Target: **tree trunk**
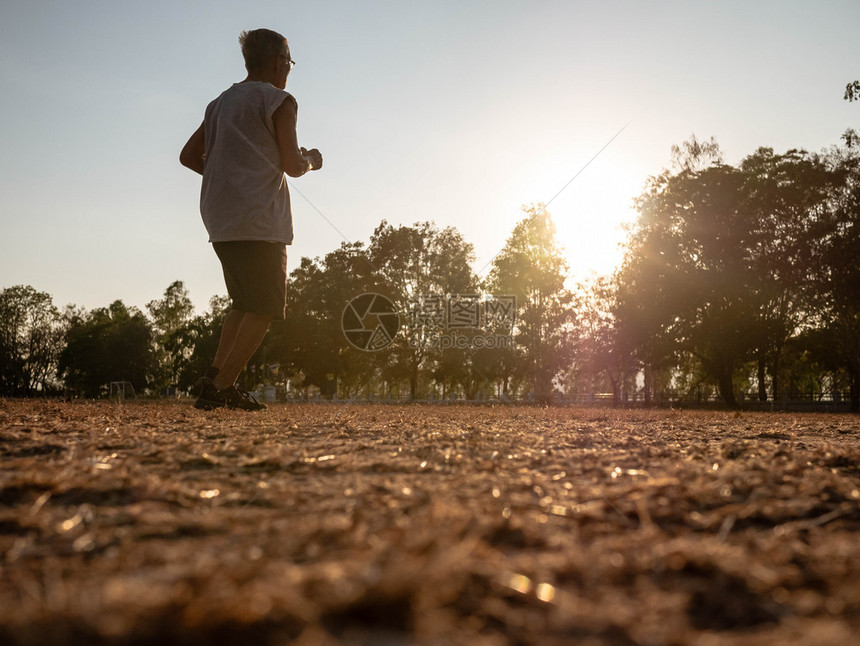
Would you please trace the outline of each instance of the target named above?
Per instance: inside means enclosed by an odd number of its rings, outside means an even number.
[[[653,382],[652,370],[648,364],[646,364],[643,371],[644,377],[644,382],[643,386],[644,392],[644,404],[646,407],[650,407],[652,398],[652,380]]]
[[[535,400],[539,402],[547,404],[550,403],[552,391],[551,377],[547,373],[546,369],[542,366],[537,366],[535,371],[534,388]]]
[[[758,398],[760,402],[767,402],[767,394],[765,381],[766,375],[766,365],[764,357],[762,355],[758,360],[758,371],[757,375],[758,381]]]
[[[772,366],[772,385],[773,401],[777,402],[782,393],[781,392],[781,387],[779,374],[780,366],[780,361],[778,355],[774,360]]]
[[[410,393],[409,400],[415,400],[417,395],[418,371],[418,367],[417,363],[413,363],[411,370],[409,379],[410,387]]]
[[[732,408],[738,408],[733,386],[732,371],[731,369],[723,369],[718,376],[718,386],[721,397],[726,404],[727,405]]]
[[[467,400],[471,401],[476,399],[478,389],[478,385],[477,381],[470,380],[466,379],[468,380],[464,380],[463,385],[464,393]]]
[[[855,413],[860,412],[860,370],[855,369],[851,373],[850,402],[850,411]]]

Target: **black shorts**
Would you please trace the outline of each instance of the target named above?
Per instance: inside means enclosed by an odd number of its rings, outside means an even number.
[[[282,243],[276,243],[260,241],[230,241],[213,243],[213,247],[221,263],[228,293],[232,301],[232,308],[244,312],[267,315],[280,320],[285,318],[287,267],[286,246]]]

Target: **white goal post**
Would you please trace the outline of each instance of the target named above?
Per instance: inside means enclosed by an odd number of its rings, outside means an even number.
[[[121,403],[128,397],[135,398],[136,396],[132,383],[128,381],[112,381],[110,384],[110,389],[109,396],[111,400]]]

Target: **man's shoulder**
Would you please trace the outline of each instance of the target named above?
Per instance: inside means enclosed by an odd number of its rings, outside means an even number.
[[[287,91],[276,87],[268,83],[259,83],[260,91],[265,93],[271,97],[277,102],[288,101],[295,105],[297,100]]]
[[[287,104],[291,105],[294,111],[297,111],[298,105],[297,107],[297,102],[294,96],[289,93],[285,91],[281,90],[282,96],[283,94],[282,104],[289,103]]]
[[[290,105],[293,113],[297,113],[298,109],[296,100],[291,94],[268,83],[256,82],[249,83],[236,83],[225,90],[207,106],[205,113],[207,119],[217,114],[232,113],[237,110],[242,111],[248,106],[262,106],[266,113],[270,115],[283,105]]]
[[[297,105],[296,99],[288,92],[268,83],[260,82],[247,82],[243,83],[237,83],[226,90],[219,96],[219,100],[225,97],[238,100],[248,99],[252,97],[262,98],[269,104],[279,104],[285,101],[289,101],[293,106]]]

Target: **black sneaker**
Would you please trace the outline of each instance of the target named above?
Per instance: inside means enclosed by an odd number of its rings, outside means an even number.
[[[192,389],[192,393],[197,395],[197,399],[194,405],[197,409],[208,410],[226,406],[226,404],[212,380],[202,376],[194,385]]]
[[[258,411],[267,409],[267,406],[257,401],[254,396],[247,392],[241,391],[234,385],[217,392],[217,397],[221,398],[223,405],[231,409],[236,409],[250,411]]]
[[[201,397],[208,389],[210,387],[214,388],[214,383],[212,379],[203,375],[192,385],[190,392],[192,396]]]

